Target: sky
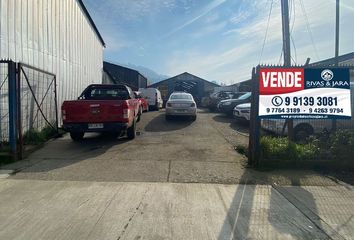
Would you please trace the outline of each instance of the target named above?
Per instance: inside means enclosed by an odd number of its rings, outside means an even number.
[[[113,63],[130,64],[147,67],[160,74],[174,76],[184,72],[188,72],[210,81],[214,81],[228,85],[249,79],[251,75],[252,68],[260,63],[269,64],[279,64],[283,63],[282,52],[281,11],[280,0],[99,0],[83,0],[86,6],[105,41],[104,59]],[[291,47],[292,60],[294,64],[304,64],[309,56],[313,62],[333,57],[335,52],[335,0],[289,0],[290,13]],[[354,0],[340,0],[340,54],[354,52]]]

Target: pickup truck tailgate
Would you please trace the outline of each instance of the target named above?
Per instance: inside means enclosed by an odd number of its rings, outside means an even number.
[[[128,103],[123,100],[79,100],[77,101],[65,101],[62,106],[63,122],[68,123],[93,123],[116,122],[124,122],[127,120],[123,118],[123,105]]]

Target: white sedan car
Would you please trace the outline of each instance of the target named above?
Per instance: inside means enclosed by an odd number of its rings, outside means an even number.
[[[235,107],[233,111],[233,116],[238,120],[244,120],[249,121],[250,119],[251,103],[243,103],[245,104],[240,104]]]
[[[192,95],[188,93],[182,92],[176,92],[172,93],[169,99],[166,104],[166,120],[170,120],[173,116],[189,116],[191,117],[193,121],[195,121],[197,117],[197,106]]]

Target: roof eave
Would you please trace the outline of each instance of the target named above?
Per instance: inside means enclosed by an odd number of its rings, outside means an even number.
[[[81,7],[88,19],[91,25],[94,29],[95,32],[101,43],[104,48],[106,47],[106,44],[103,39],[94,22],[89,13],[82,0],[77,0]]]

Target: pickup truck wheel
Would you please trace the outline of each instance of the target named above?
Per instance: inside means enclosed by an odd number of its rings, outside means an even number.
[[[132,140],[133,139],[135,138],[136,134],[136,122],[134,119],[133,125],[127,129],[127,135],[128,139]]]
[[[84,132],[70,132],[70,136],[73,141],[78,141],[82,140],[84,136]]]
[[[196,121],[197,117],[196,115],[191,117],[192,121]]]

